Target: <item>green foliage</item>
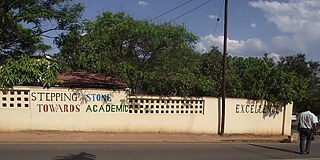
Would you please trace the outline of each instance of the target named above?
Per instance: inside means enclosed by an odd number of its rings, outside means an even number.
[[[146,76],[145,84],[143,90],[146,90],[148,93],[166,95],[174,95],[187,96],[191,95],[198,96],[205,95],[204,91],[208,91],[211,86],[210,81],[200,74],[199,62],[200,55],[189,49],[177,49],[171,53],[161,54],[162,57],[156,56],[152,65],[155,66],[153,69],[148,70],[148,76]]]
[[[80,26],[73,27],[70,32],[61,34],[60,38],[56,39],[56,43],[59,47],[61,52],[55,56],[59,61],[62,67],[62,71],[83,71],[95,73],[103,73],[127,82],[134,93],[141,93],[161,95],[198,96],[221,96],[222,72],[222,55],[216,47],[212,47],[210,52],[202,54],[198,53],[193,50],[193,45],[197,38],[191,33],[187,32],[184,26],[173,26],[169,24],[155,24],[144,21],[135,20],[131,17],[123,13],[118,13],[104,12],[93,21],[86,21]],[[298,55],[295,57],[283,57],[279,64],[266,55],[261,58],[247,57],[249,58],[235,57],[228,56],[227,81],[227,97],[233,97],[254,99],[259,100],[263,99],[273,102],[281,103],[300,102],[311,97],[315,98],[319,90],[319,80],[316,75],[319,69],[319,64],[314,62],[305,62],[304,56]]]
[[[212,49],[207,53],[202,54],[201,56],[200,63],[201,63],[200,70],[202,75],[208,79],[208,87],[209,87],[205,93],[205,95],[210,96],[217,96],[215,97],[221,96],[222,72],[223,68],[222,63],[223,65],[223,56],[221,52],[220,53],[217,47],[212,47]]]
[[[273,102],[281,102],[285,104],[290,102],[299,100],[307,96],[307,80],[300,77],[294,72],[286,71],[284,69],[281,65],[277,65],[273,60],[268,58],[266,54],[263,58],[256,58],[250,57],[246,58],[238,57],[233,57],[229,62],[228,81],[227,92],[228,96],[255,99],[262,99],[267,100]]]
[[[287,72],[293,72],[299,79],[303,79],[298,83],[302,83],[306,86],[304,88],[300,88],[300,91],[303,91],[297,100],[295,101],[294,106],[295,111],[299,112],[302,111],[305,105],[310,105],[313,111],[317,113],[318,114],[320,114],[320,80],[319,78],[320,64],[319,62],[307,61],[304,54],[299,54],[292,56],[282,57],[279,63],[279,65],[283,67],[283,69]]]
[[[15,0],[2,0],[0,3],[0,51],[1,49],[0,58],[0,64],[3,63],[6,58],[11,57],[18,57],[23,54],[31,55],[40,50],[49,49],[48,47],[44,47],[42,40],[42,36],[51,37],[46,34],[52,31],[63,31],[68,29],[77,24],[78,21],[83,10],[83,6],[79,4],[71,4],[69,0],[25,0],[21,1]]]
[[[56,78],[58,74],[58,65],[54,62],[50,62],[44,59],[35,59],[31,58],[27,55],[23,54],[20,59],[16,60],[12,59],[8,59],[4,65],[0,67],[0,88],[7,88],[12,87],[16,85],[40,85],[44,87],[50,87],[56,84]]]
[[[57,56],[61,64],[67,65],[66,70],[94,72],[95,73],[103,73],[115,77],[128,83],[134,93],[139,93],[148,92],[153,93],[158,90],[160,94],[171,93],[174,89],[163,85],[173,82],[187,88],[194,85],[193,78],[187,82],[180,80],[184,77],[191,78],[187,74],[196,74],[194,67],[199,67],[195,65],[193,57],[199,55],[193,51],[191,45],[195,42],[196,38],[193,34],[186,31],[185,27],[181,26],[174,26],[167,24],[158,25],[142,21],[138,21],[122,13],[118,13],[104,12],[93,21],[85,21],[82,29],[78,28],[67,34],[63,34],[56,42],[61,51]],[[165,76],[160,83],[153,85],[155,79]],[[191,65],[180,71],[175,69],[185,66],[190,60]],[[87,34],[79,34],[81,29]],[[175,70],[180,72],[172,73]],[[166,71],[160,73],[156,71]],[[146,84],[151,84],[147,88]]]
[[[60,46],[66,46],[64,47],[60,47],[60,53],[54,56],[56,57],[54,57],[61,65],[61,70],[65,72],[76,71],[90,71],[91,70],[87,70],[92,68],[92,66],[88,66],[94,64],[96,59],[92,54],[90,55],[86,55],[82,52],[84,52],[84,46],[83,48],[84,42],[83,37],[82,37],[80,32],[76,28],[72,28],[70,32],[67,34],[63,34],[58,38],[56,39],[56,43]]]

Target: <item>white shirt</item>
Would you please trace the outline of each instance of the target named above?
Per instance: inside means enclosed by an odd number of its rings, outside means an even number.
[[[317,115],[316,117],[313,113],[314,117],[314,123],[318,123],[318,120]]]
[[[315,123],[319,123],[317,122],[317,118],[315,118],[316,116],[312,113],[310,111],[306,111],[301,113],[300,114],[298,118],[298,123],[300,123],[300,128],[304,128],[311,129],[313,128],[313,124]]]

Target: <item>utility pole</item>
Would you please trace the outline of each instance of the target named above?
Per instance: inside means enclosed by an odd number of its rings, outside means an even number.
[[[228,0],[225,0],[225,7],[224,24],[224,38],[223,55],[223,74],[222,91],[222,109],[221,132],[221,136],[223,136],[225,131],[225,107],[226,89],[226,75],[227,57],[227,33],[228,11]]]

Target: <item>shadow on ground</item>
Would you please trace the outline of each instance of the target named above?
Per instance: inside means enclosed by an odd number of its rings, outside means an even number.
[[[254,144],[248,144],[252,146],[259,147],[269,149],[281,151],[290,153],[301,154],[299,152],[286,149],[280,148],[278,148],[266,146]]]
[[[82,152],[78,154],[69,154],[65,156],[57,156],[54,158],[52,159],[55,160],[95,160],[96,158],[96,156],[95,155],[83,152]]]

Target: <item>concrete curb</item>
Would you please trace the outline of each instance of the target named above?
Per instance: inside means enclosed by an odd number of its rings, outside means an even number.
[[[0,132],[0,143],[222,143],[231,143],[252,142],[275,143],[286,142],[285,139],[288,139],[288,136],[278,135],[272,135],[268,136],[264,135],[226,135],[222,136],[215,134],[195,134],[173,133],[121,133],[99,132],[86,132],[64,131],[23,131],[19,132]]]

